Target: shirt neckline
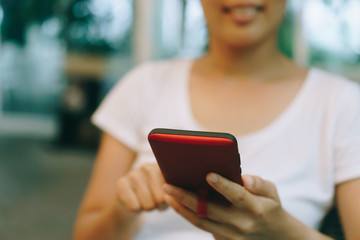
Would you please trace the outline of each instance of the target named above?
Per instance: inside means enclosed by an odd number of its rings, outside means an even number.
[[[258,141],[262,140],[265,141],[270,138],[274,138],[277,134],[281,133],[281,129],[286,128],[288,124],[293,123],[292,119],[296,117],[296,113],[304,100],[306,100],[308,92],[309,86],[312,82],[313,76],[316,72],[314,68],[310,68],[304,81],[295,96],[284,110],[274,119],[268,124],[262,128],[258,130],[248,134],[238,136],[234,135],[238,141],[243,143],[250,142],[254,140]],[[182,98],[183,108],[182,116],[186,119],[187,123],[186,125],[191,127],[191,129],[203,131],[210,131],[197,121],[197,120],[193,114],[190,97],[189,90],[189,86],[190,74],[192,67],[194,63],[194,59],[185,60],[183,75],[181,75],[182,79]]]

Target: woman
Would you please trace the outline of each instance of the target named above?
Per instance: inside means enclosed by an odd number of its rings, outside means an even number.
[[[156,63],[147,63],[130,72],[112,91],[94,115],[93,120],[104,132],[93,173],[76,221],[74,239],[214,239],[323,239],[330,239],[317,231],[323,217],[331,206],[335,196],[347,239],[360,239],[360,231],[357,225],[360,221],[360,160],[360,93],[359,86],[349,81],[318,70],[301,68],[282,55],[277,48],[277,32],[285,10],[286,0],[201,0],[208,25],[210,41],[208,54],[193,60],[178,60]],[[196,215],[196,196],[170,185],[165,185],[146,138],[149,131],[157,127],[228,132],[237,136],[242,162],[244,177],[244,188],[210,172],[206,181],[233,203],[230,208],[208,203],[208,217],[200,218]]]

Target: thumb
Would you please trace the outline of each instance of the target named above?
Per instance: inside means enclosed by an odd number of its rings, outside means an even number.
[[[255,195],[274,199],[275,200],[279,200],[279,198],[276,187],[272,182],[268,181],[265,180],[257,176],[247,175],[243,175],[242,178],[243,178],[244,186],[248,191]]]
[[[213,234],[215,240],[228,240],[217,235]]]

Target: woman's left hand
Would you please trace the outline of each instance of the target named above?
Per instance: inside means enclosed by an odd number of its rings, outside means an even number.
[[[196,226],[213,234],[218,239],[297,239],[301,238],[306,231],[301,233],[298,229],[294,228],[294,219],[282,208],[278,194],[275,185],[258,177],[247,175],[243,176],[244,182],[244,187],[214,173],[207,174],[207,182],[233,204],[229,206],[223,206],[209,201],[207,208],[207,217],[198,217],[196,213],[197,211],[197,196],[194,194],[170,185],[164,185],[165,196],[165,200],[169,206],[173,207],[177,212]]]

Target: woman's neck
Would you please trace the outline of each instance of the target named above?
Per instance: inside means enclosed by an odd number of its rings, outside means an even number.
[[[245,48],[234,48],[219,42],[215,40],[210,43],[210,49],[207,55],[205,55],[203,59],[208,67],[210,66],[213,74],[228,77],[239,77],[251,79],[263,79],[267,76],[277,74],[275,73],[283,68],[277,64],[284,64],[284,67],[289,65],[290,61],[281,54],[277,48],[277,43],[275,38],[262,44]]]

